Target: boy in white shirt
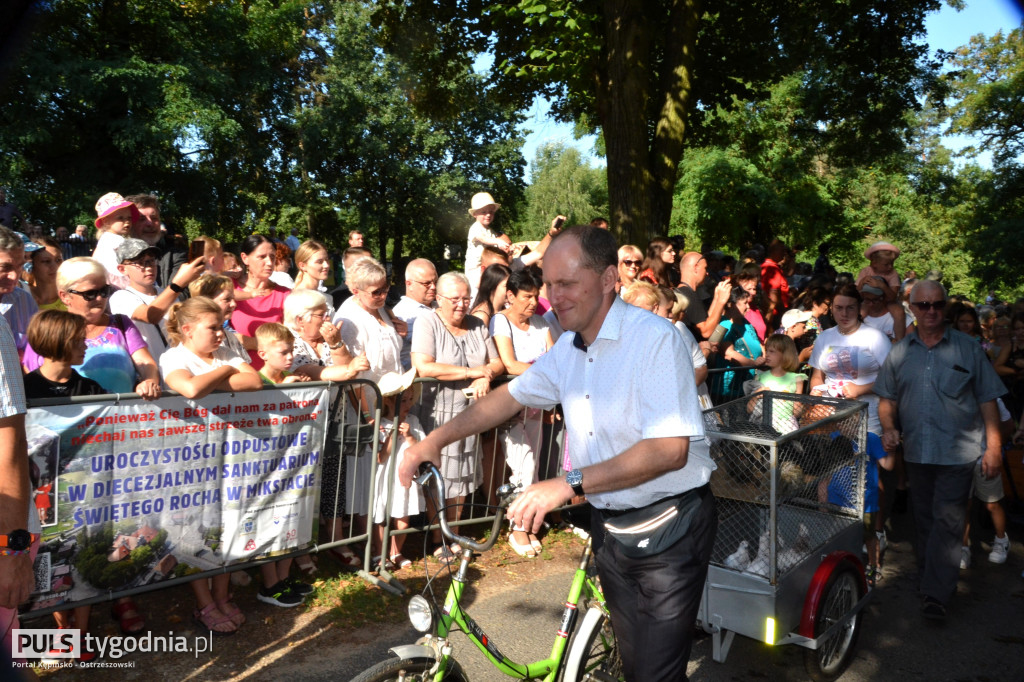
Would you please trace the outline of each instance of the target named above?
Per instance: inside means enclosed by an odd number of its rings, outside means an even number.
[[[145,340],[156,362],[168,346],[164,324],[164,318],[168,310],[185,288],[203,272],[204,266],[202,259],[183,264],[176,273],[169,286],[164,289],[156,285],[159,263],[160,249],[136,238],[126,238],[115,250],[118,273],[126,279],[126,287],[112,295],[109,301],[110,313],[130,316]]]

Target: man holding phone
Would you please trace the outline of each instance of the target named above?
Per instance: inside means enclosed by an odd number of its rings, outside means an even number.
[[[721,320],[725,306],[729,299],[731,287],[728,281],[720,282],[715,288],[710,305],[706,306],[697,293],[698,288],[707,275],[707,260],[698,252],[686,252],[680,262],[681,283],[678,289],[689,301],[685,312],[684,321],[698,341],[707,340],[713,344],[721,340],[724,328],[716,340],[711,339]]]

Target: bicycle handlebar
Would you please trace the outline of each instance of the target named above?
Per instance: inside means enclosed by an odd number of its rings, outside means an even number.
[[[420,465],[420,476],[414,481],[419,485],[424,487],[427,494],[433,494],[437,502],[437,508],[441,510],[439,514],[439,522],[442,534],[451,541],[480,553],[490,550],[496,542],[504,516],[503,512],[518,495],[518,491],[509,484],[504,484],[496,491],[499,499],[496,513],[488,539],[481,543],[455,533],[449,525],[443,510],[444,492],[444,482],[443,477],[435,465],[429,462]],[[427,486],[433,478],[433,491]]]

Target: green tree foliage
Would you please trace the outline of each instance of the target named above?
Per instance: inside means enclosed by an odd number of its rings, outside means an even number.
[[[721,143],[688,151],[677,189],[672,234],[684,234],[691,249],[706,245],[742,253],[754,242],[764,244],[774,235],[793,245],[809,247],[799,259],[813,261],[817,243],[832,242],[831,261],[840,271],[858,272],[866,263],[862,251],[875,240],[886,239],[902,247],[898,270],[913,270],[923,276],[928,270],[939,269],[954,292],[976,295],[985,287],[972,263],[969,229],[978,194],[975,187],[985,184],[986,174],[974,166],[958,171],[949,150],[942,147],[936,133],[939,115],[931,110],[908,118],[907,124],[914,133],[911,145],[903,152],[889,155],[872,164],[839,164],[821,152],[818,135],[803,133],[804,92],[798,75],[772,86],[769,97],[759,101],[736,100],[704,116]]]
[[[379,48],[377,32],[370,26],[368,12],[358,3],[339,4],[334,22],[322,34],[334,58],[311,74],[313,95],[298,114],[304,168],[322,195],[348,210],[342,218],[345,228],[363,230],[381,250],[390,242],[395,253],[405,252],[440,259],[444,243],[465,243],[466,228],[472,221],[467,212],[470,197],[477,191],[491,191],[503,205],[503,219],[514,219],[523,191],[522,139],[515,129],[522,117],[490,97],[482,77],[473,74],[468,64],[431,84],[431,96],[443,99],[444,106],[429,114],[408,105],[419,97],[416,84],[420,76]]]
[[[1019,264],[1024,258],[1024,199],[1024,167],[1020,160],[1024,147],[1024,35],[1019,27],[1006,34],[1001,31],[990,37],[975,35],[968,44],[946,55],[952,69],[944,78],[948,100],[948,132],[975,135],[979,142],[962,150],[962,154],[973,157],[983,152],[992,153],[993,167],[990,171],[970,165],[958,174],[958,180],[965,186],[963,206],[972,208],[972,214],[961,220],[962,249],[966,262],[972,262],[972,276],[984,284],[982,289],[995,288],[1007,297],[1015,297],[1024,291],[1024,279]]]
[[[105,192],[154,191],[163,198],[165,218],[172,224],[232,241],[263,227],[277,225],[342,246],[348,229],[360,228],[380,250],[438,256],[442,242],[464,242],[469,196],[484,189],[496,194],[513,215],[523,193],[521,139],[514,129],[520,117],[490,96],[486,83],[466,63],[431,84],[431,92],[446,103],[431,115],[414,106],[422,77],[388,56],[368,18],[366,3],[300,2],[296,0],[180,0],[64,0],[42,5],[38,28],[5,82],[0,118],[0,173],[18,204],[33,218],[51,226],[91,220],[94,201]]]
[[[974,155],[986,150],[991,151],[997,165],[1012,162],[1024,152],[1024,35],[1019,27],[1006,34],[1001,31],[990,37],[979,34],[971,38],[970,43],[946,55],[953,70],[943,77],[953,99],[950,109],[949,133],[980,136],[980,144],[967,147],[963,153]]]
[[[839,199],[841,180],[822,156],[813,138],[802,134],[800,128],[806,125],[802,74],[798,74],[775,85],[764,100],[756,101],[733,100],[729,107],[721,106],[704,116],[707,125],[717,128],[721,145],[691,149],[685,156],[677,189],[672,232],[686,234],[696,249],[699,243],[710,242],[722,247],[744,250],[754,243],[766,244],[775,236],[791,243],[816,243],[828,236],[835,238],[841,234],[842,210]]]
[[[554,216],[560,214],[566,216],[568,225],[588,222],[595,217],[608,217],[608,199],[606,175],[603,169],[593,166],[583,159],[579,149],[561,144],[548,144],[538,148],[532,166],[531,184],[526,188],[526,205],[521,222],[509,231],[519,239],[535,239],[544,234]]]
[[[807,4],[729,0],[705,4],[697,0],[634,2],[626,0],[524,0],[483,3],[472,0],[450,3],[427,0],[385,0],[377,15],[394,44],[412,46],[406,54],[424,70],[453,68],[471,53],[490,50],[496,55],[495,92],[522,107],[538,95],[554,98],[553,110],[560,118],[586,123],[602,132],[607,153],[610,206],[613,225],[622,240],[644,241],[667,230],[679,166],[687,145],[710,146],[717,131],[702,114],[730,104],[733,97],[759,100],[775,82],[797,73],[804,73],[805,120],[832,158],[871,159],[895,152],[902,144],[904,110],[915,107],[934,67],[926,62],[927,48],[917,40],[923,35],[925,13],[939,8],[939,1],[896,0],[883,4],[862,0]]]
[[[167,198],[167,216],[194,217],[211,233],[250,222],[272,190],[272,167],[279,144],[275,125],[287,111],[288,101],[280,95],[288,73],[287,66],[299,53],[302,15],[299,3],[257,1],[246,3],[186,3],[68,0],[47,5],[36,31],[8,85],[0,113],[0,131],[3,171],[20,191],[19,201],[33,216],[48,222],[88,218],[97,197],[108,191],[155,190]]]

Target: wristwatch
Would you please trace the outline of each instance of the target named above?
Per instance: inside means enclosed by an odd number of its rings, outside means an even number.
[[[36,537],[31,534],[26,530],[22,529],[12,530],[8,535],[0,535],[0,548],[21,552],[28,550]]]
[[[566,474],[566,482],[572,487],[573,491],[576,496],[584,496],[585,494],[582,484],[583,476],[580,469],[573,469]]]

